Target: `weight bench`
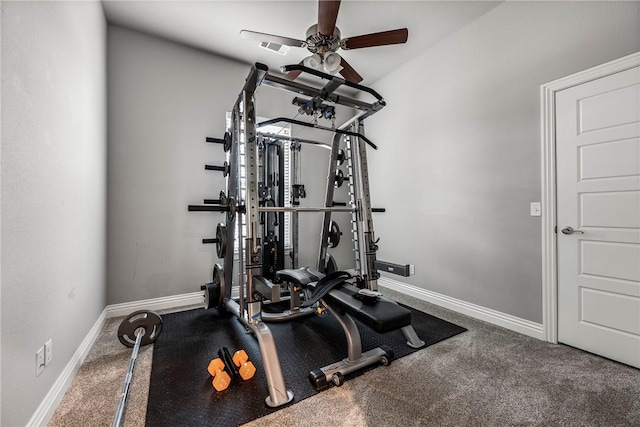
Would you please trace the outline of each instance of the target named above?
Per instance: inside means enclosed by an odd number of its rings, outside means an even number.
[[[321,368],[309,372],[309,380],[318,391],[328,388],[332,382],[336,387],[344,384],[344,376],[350,373],[377,363],[389,365],[394,355],[392,349],[386,346],[377,347],[363,353],[360,334],[354,319],[355,318],[378,333],[384,333],[401,329],[407,339],[407,345],[416,348],[424,346],[424,342],[420,340],[411,325],[411,312],[378,292],[358,288],[347,281],[352,277],[348,272],[336,272],[326,276],[306,268],[294,270],[282,270],[277,273],[281,279],[313,289],[312,296],[301,305],[309,307],[319,300],[339,322],[345,334],[348,348],[348,357]],[[321,277],[314,285],[312,276]]]

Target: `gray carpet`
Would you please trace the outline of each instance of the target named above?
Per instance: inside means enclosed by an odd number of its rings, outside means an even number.
[[[382,289],[385,294],[403,303],[467,328],[466,332],[395,361],[391,366],[378,368],[350,381],[245,425],[249,427],[319,425],[354,426],[640,426],[640,371],[566,346],[545,343],[391,291]],[[116,332],[121,319],[109,319],[48,426],[106,426],[111,425],[131,351],[119,343]],[[125,419],[125,426],[144,426],[144,421],[151,363],[152,345],[142,349],[138,359]]]

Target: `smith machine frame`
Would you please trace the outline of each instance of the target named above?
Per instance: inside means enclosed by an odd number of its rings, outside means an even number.
[[[288,80],[270,73],[267,66],[257,62],[251,69],[231,114],[231,127],[223,139],[207,138],[208,142],[221,142],[229,153],[229,161],[223,166],[209,168],[223,171],[227,176],[227,194],[221,193],[218,205],[189,206],[189,211],[211,211],[226,212],[227,225],[219,224],[215,239],[205,239],[202,243],[216,243],[219,257],[224,258],[223,265],[215,264],[212,283],[202,287],[210,307],[224,308],[237,316],[256,337],[260,348],[269,394],[265,400],[267,405],[273,407],[284,405],[293,399],[293,393],[286,387],[273,337],[263,318],[260,290],[274,285],[263,274],[264,249],[261,242],[261,213],[293,212],[294,221],[299,212],[319,212],[323,214],[321,236],[317,264],[318,271],[325,272],[332,212],[350,212],[352,217],[356,275],[362,288],[377,291],[379,274],[376,268],[377,242],[374,235],[365,144],[377,148],[364,134],[363,120],[386,106],[383,98],[372,89],[299,65],[284,66],[283,71],[299,70],[316,76],[328,82],[320,88]],[[329,131],[334,134],[331,145],[326,197],[323,207],[269,206],[260,205],[260,156],[258,142],[263,136],[257,129],[274,123],[287,123]],[[261,84],[293,92],[310,98],[310,102],[320,104],[325,101],[357,110],[358,114],[337,128],[281,117],[256,124],[255,93]],[[335,206],[333,198],[336,168],[341,156],[339,146],[344,137],[349,161],[350,206]],[[334,93],[343,85],[374,96],[375,101],[370,103]],[[240,234],[245,223],[247,230],[246,237],[238,249],[238,273],[234,284],[234,247],[236,233]],[[240,144],[243,140],[246,174],[246,195],[242,198],[240,184]],[[409,345],[417,347],[423,345],[410,324],[402,329]],[[289,137],[275,137],[284,141],[318,143]],[[238,287],[238,300],[232,299],[232,287]]]

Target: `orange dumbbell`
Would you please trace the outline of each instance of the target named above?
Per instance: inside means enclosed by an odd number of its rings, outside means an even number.
[[[228,373],[224,371],[225,365],[223,361],[219,358],[217,358],[212,360],[208,366],[208,371],[210,375],[214,377],[212,383],[214,388],[218,391],[222,391],[228,388],[231,382],[231,379]]]
[[[253,377],[256,371],[254,364],[248,360],[248,355],[244,350],[236,351],[233,357],[233,361],[236,366],[241,377],[245,380],[247,380]]]

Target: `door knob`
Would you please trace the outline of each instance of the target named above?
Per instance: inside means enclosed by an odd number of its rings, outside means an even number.
[[[579,233],[584,234],[584,232],[579,230],[575,230],[570,226],[564,227],[561,231],[563,234],[570,235],[574,233]]]

